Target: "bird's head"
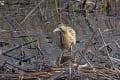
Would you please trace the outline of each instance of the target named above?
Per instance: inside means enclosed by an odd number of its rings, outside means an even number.
[[[63,31],[63,33],[66,29],[65,25],[64,24],[60,24],[57,26],[58,27],[54,29],[53,32]]]

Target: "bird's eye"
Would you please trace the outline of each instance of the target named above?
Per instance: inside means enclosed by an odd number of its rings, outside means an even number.
[[[61,26],[59,29],[62,30]]]

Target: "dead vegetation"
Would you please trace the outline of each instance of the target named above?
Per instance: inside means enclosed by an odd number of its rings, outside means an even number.
[[[65,24],[70,26],[76,30],[77,34],[77,43],[73,50],[74,57],[73,61],[72,70],[72,76],[70,80],[120,80],[120,9],[119,0],[93,0],[93,2],[89,2],[88,0],[82,0],[83,2],[79,0],[1,0],[0,3],[0,80],[69,80],[69,68],[67,62],[60,67],[57,66],[57,60],[61,51],[56,44],[56,35],[52,33],[54,29],[58,23],[62,22]],[[67,57],[68,56],[63,56],[66,58],[62,61],[66,61]]]

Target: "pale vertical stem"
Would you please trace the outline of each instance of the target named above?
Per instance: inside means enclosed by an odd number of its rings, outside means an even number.
[[[72,63],[70,59],[69,62],[69,74],[68,78],[69,76],[68,80],[71,80],[72,68]]]
[[[67,80],[71,80],[72,68],[72,46],[71,46],[70,50],[70,54],[69,67],[69,79]]]
[[[58,4],[57,0],[55,0],[55,8],[57,13],[59,13],[58,8]]]

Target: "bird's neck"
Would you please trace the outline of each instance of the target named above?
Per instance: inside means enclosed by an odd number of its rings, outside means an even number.
[[[62,30],[62,31],[65,35],[67,32],[67,28],[65,26]]]

